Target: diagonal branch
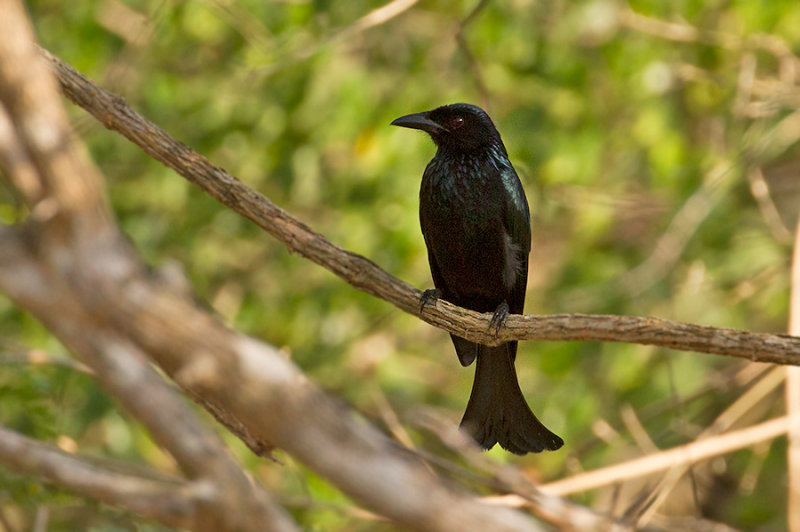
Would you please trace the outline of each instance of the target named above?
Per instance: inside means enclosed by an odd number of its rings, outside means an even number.
[[[396,450],[384,435],[327,398],[291,361],[272,347],[229,330],[184,295],[178,294],[151,276],[134,276],[121,280],[108,279],[116,272],[100,271],[81,272],[93,279],[93,285],[78,280],[66,292],[63,284],[47,281],[45,268],[41,268],[25,253],[25,242],[14,230],[0,228],[0,288],[22,307],[31,311],[66,344],[79,352],[90,351],[98,331],[115,331],[146,352],[195,399],[223,418],[232,431],[244,426],[248,437],[258,442],[260,447],[280,446],[345,491],[382,514],[413,528],[436,531],[464,530],[531,531],[540,529],[520,513],[479,503],[474,497],[454,491],[415,460]],[[106,249],[104,255],[114,255],[114,249]],[[113,257],[113,263],[126,260],[121,257]],[[187,445],[195,439],[188,435]]]
[[[94,369],[97,377],[173,456],[190,478],[207,480],[214,489],[209,504],[200,507],[202,518],[195,523],[198,530],[261,530],[266,523],[278,531],[294,531],[298,528],[261,487],[253,484],[232,458],[219,436],[205,425],[150,365],[146,356],[128,339],[92,315],[98,299],[112,294],[109,277],[114,281],[144,274],[144,269],[117,231],[106,198],[102,176],[86,155],[84,147],[73,134],[58,93],[58,85],[36,48],[33,30],[19,0],[0,0],[0,108],[7,123],[0,151],[4,161],[29,160],[31,165],[5,164],[13,182],[23,182],[14,172],[37,173],[43,192],[42,198],[27,196],[34,217],[22,233],[3,228],[1,238],[9,244],[3,247],[7,270],[25,279],[20,286],[3,285],[6,292],[24,302],[68,347]],[[40,206],[49,203],[46,216]]]
[[[53,264],[41,264],[40,259],[26,248],[31,244],[22,232],[0,226],[0,289],[38,317],[67,347],[93,369],[96,377],[124,407],[146,426],[156,441],[168,451],[191,479],[206,482],[205,498],[195,507],[199,514],[193,526],[194,530],[261,530],[267,522],[273,529],[290,532],[298,529],[261,487],[252,483],[233,459],[218,435],[204,425],[196,415],[154,370],[138,347],[95,313],[112,316],[97,307],[106,295],[109,305],[113,305],[114,291],[103,274],[89,267],[78,268],[70,282],[66,282]],[[125,255],[127,248],[112,241],[109,249],[92,249],[102,257],[121,266],[125,261],[133,264],[133,258]],[[59,259],[67,265],[79,261],[62,250]]]
[[[211,496],[213,489],[209,483],[187,483],[177,479],[158,479],[118,472],[126,468],[121,464],[115,468],[102,467],[97,461],[67,453],[55,447],[21,435],[0,426],[0,464],[19,474],[38,478],[81,495],[107,503],[156,520],[163,524],[174,527],[189,528],[195,526],[200,515],[198,506]]]
[[[33,31],[20,2],[12,0],[0,0],[0,36],[0,98],[9,117],[0,119],[3,140],[8,142],[1,151],[7,161],[10,150],[16,151],[14,159],[21,162],[23,172],[15,182],[32,182],[22,190],[33,196],[38,194],[38,188],[29,174],[34,170],[51,206],[46,209],[47,215],[37,217],[73,241],[108,227],[108,207],[99,173],[73,138],[66,113],[58,99],[53,98],[59,88],[45,62],[39,59]],[[32,207],[35,215],[37,205],[33,203]],[[78,180],[71,176],[82,176]]]
[[[477,342],[493,345],[512,339],[526,340],[626,342],[660,346],[676,349],[742,357],[750,360],[783,364],[800,365],[800,339],[785,335],[767,334],[689,324],[655,318],[603,315],[513,315],[497,336],[488,331],[491,314],[480,314],[440,300],[435,307],[428,306],[419,314],[420,291],[386,272],[370,260],[337,246],[273,203],[261,193],[247,186],[226,171],[171,137],[166,132],[131,109],[123,99],[100,88],[60,59],[42,50],[50,62],[67,97],[90,113],[108,128],[118,132],[139,146],[152,157],[166,165],[225,205],[253,222],[302,256],[329,270],[353,286],[385,301],[446,331]]]
[[[382,433],[329,399],[277,350],[228,329],[185,293],[149,270],[118,231],[105,200],[102,178],[89,164],[81,168],[80,145],[58,110],[47,113],[23,102],[35,93],[48,100],[42,109],[60,105],[55,85],[37,52],[26,59],[45,75],[28,77],[19,55],[34,46],[32,32],[18,0],[0,0],[0,99],[13,127],[5,137],[11,150],[25,150],[43,187],[41,202],[52,205],[50,217],[36,216],[36,198],[26,198],[34,213],[27,223],[11,228],[0,225],[0,289],[22,308],[31,312],[68,347],[93,367],[103,384],[151,430],[157,441],[171,452],[188,476],[208,481],[212,489],[209,504],[200,506],[201,518],[194,523],[197,530],[295,530],[295,526],[259,485],[251,483],[210,429],[203,427],[149,365],[148,356],[196,399],[233,428],[241,427],[263,450],[275,442],[359,500],[388,517],[413,528],[437,531],[462,530],[535,531],[540,528],[523,513],[480,503],[474,496],[456,491],[415,460],[396,450]],[[49,151],[47,141],[57,139],[57,150]],[[36,84],[50,79],[50,90]]]

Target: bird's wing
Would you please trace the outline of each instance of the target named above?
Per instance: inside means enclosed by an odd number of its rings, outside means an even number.
[[[449,291],[446,286],[443,276],[442,276],[437,263],[434,252],[428,241],[428,239],[423,229],[423,234],[425,241],[428,254],[428,259],[431,273],[434,284],[435,287],[440,290],[445,297],[449,296]]]
[[[453,342],[457,355],[462,366],[469,366],[475,359],[477,355],[479,347],[477,344],[451,334],[451,338]],[[442,295],[446,300],[450,299],[452,294],[447,287],[439,269],[434,253],[425,241],[428,248],[428,256],[432,278],[436,287],[441,291]]]
[[[516,256],[519,261],[517,268],[518,274],[514,283],[510,288],[508,302],[511,313],[521,314],[523,311],[527,280],[528,264],[528,258],[531,246],[531,233],[529,208],[522,184],[513,168],[509,166],[501,171],[501,175],[505,191],[504,220],[504,227],[510,244],[514,246]]]

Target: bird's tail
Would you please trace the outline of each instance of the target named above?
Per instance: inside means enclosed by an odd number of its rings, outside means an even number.
[[[531,452],[540,452],[544,450],[558,450],[563,444],[563,440],[545,427],[536,417],[528,406],[520,389],[511,353],[516,350],[516,342],[511,342],[498,346],[480,346],[478,352],[475,377],[469,401],[460,427],[465,431],[484,449],[490,449],[497,443],[507,451],[521,455]]]

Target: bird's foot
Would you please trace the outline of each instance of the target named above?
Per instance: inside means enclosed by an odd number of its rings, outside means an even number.
[[[490,322],[489,327],[490,332],[494,327],[495,336],[498,336],[500,330],[506,323],[510,314],[510,310],[509,306],[506,301],[503,301],[497,308],[494,313]]]
[[[441,290],[437,289],[426,289],[422,294],[420,298],[420,305],[419,309],[420,315],[425,307],[431,304],[435,305],[436,301],[440,298],[442,294]]]

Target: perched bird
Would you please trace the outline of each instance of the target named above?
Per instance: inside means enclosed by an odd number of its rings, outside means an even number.
[[[480,312],[494,312],[490,328],[502,326],[510,313],[523,313],[531,238],[529,207],[520,181],[510,161],[499,133],[486,112],[473,105],[459,103],[396,118],[391,125],[422,130],[430,135],[437,147],[437,153],[424,170],[420,193],[420,219],[435,289],[423,292],[421,308],[440,297],[454,304]],[[564,441],[545,427],[530,410],[520,389],[514,364],[517,350],[516,340],[492,348],[451,335],[459,360],[464,367],[477,360],[473,388],[460,426],[482,447],[489,450],[495,443],[515,454],[559,449]]]

